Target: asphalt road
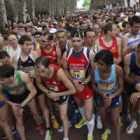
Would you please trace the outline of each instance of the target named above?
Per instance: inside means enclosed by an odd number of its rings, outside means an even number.
[[[27,140],[44,140],[44,136],[41,136],[37,130],[36,131],[36,127],[33,119],[30,113],[25,113],[24,121],[26,134],[27,138]],[[69,134],[70,140],[86,140],[87,134],[87,127],[85,126],[81,127],[83,128],[77,129],[73,127],[75,126],[72,126],[69,130]],[[127,127],[129,123],[124,119],[123,120],[123,125],[121,130],[122,132],[122,140],[140,140],[139,136],[140,132],[140,126],[139,126],[135,129],[134,133],[130,135],[125,132],[126,128]],[[93,132],[94,140],[101,140],[101,135],[103,132],[103,130],[98,130],[95,124],[94,134]],[[60,133],[53,129],[53,133],[52,138],[53,136],[52,140],[63,140],[63,133]],[[111,120],[109,115],[108,118],[109,123],[110,121],[110,125],[112,131],[110,135],[108,140],[116,140],[115,137],[112,127],[114,127],[111,124],[112,124],[110,120]],[[71,112],[73,111],[69,111],[70,116],[72,114]],[[20,140],[20,138],[16,138],[15,140]],[[138,124],[140,124],[140,121],[138,121]]]

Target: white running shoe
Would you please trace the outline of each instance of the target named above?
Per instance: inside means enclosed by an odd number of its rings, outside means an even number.
[[[137,122],[136,121],[132,121],[126,129],[126,133],[128,134],[132,134],[135,128],[136,130],[137,127]]]
[[[51,135],[51,131],[49,130],[47,130],[45,136],[45,140],[51,140],[52,139]]]

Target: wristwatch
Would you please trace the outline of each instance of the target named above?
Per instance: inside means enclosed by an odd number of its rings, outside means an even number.
[[[112,93],[111,95],[110,93],[109,98],[111,98],[112,100],[113,96]]]
[[[80,83],[84,86],[86,85],[85,82]]]

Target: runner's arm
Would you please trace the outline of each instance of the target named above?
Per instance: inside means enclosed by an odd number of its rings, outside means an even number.
[[[93,66],[94,60],[94,56],[95,56],[94,52],[90,50],[89,55],[90,62],[91,68]],[[91,80],[91,74],[85,79],[84,83],[85,81],[85,84],[89,83]]]
[[[124,77],[126,81],[130,84],[133,84],[134,80],[131,78],[130,77],[130,64],[131,54],[129,54],[125,56],[124,61]]]
[[[48,93],[49,91],[42,83],[41,77],[38,75],[36,75],[36,84],[39,89],[45,93]]]
[[[116,37],[117,41],[118,51],[118,58],[116,59],[115,60],[117,64],[121,63],[122,59],[121,48],[121,39],[117,38]]]
[[[12,64],[15,70],[19,69],[18,68],[17,63],[17,55],[15,55],[12,59]]]
[[[66,52],[65,52],[62,58],[63,60],[63,67],[64,71],[69,79],[72,81],[73,81],[73,79],[70,75],[68,70],[68,66],[67,59],[66,60],[67,56]]]
[[[3,92],[2,89],[3,89],[1,85],[0,86],[0,102],[4,102],[11,106],[12,106],[12,102],[5,98],[5,97],[2,92]]]
[[[76,92],[75,87],[74,86],[65,73],[61,67],[58,71],[57,75],[57,79],[60,81],[66,86],[67,90],[62,92],[57,93],[58,97],[61,96],[75,94]]]
[[[29,77],[26,73],[20,71],[22,81],[26,84],[26,86],[30,93],[29,94],[25,100],[21,103],[21,107],[24,107],[27,103],[31,101],[37,93],[36,89],[33,84]]]
[[[61,57],[61,50],[58,48],[56,48],[57,57],[57,61],[58,65],[60,65]]]
[[[95,80],[94,71],[95,73],[95,68],[97,64],[95,63],[96,64],[92,65],[91,70],[91,76],[92,88],[95,92],[103,96],[104,96],[104,92],[100,91],[96,85]]]
[[[117,65],[115,66],[116,68],[116,77],[118,80],[118,86],[119,86],[117,91],[112,94],[112,98],[114,98],[121,94],[122,94],[123,90],[124,81],[123,80],[123,71],[121,67]]]
[[[127,49],[128,40],[128,36],[124,36],[122,39],[122,59],[128,54],[132,52],[132,48],[130,47],[131,48]]]

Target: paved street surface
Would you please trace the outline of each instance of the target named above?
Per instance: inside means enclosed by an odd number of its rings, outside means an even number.
[[[25,119],[25,126],[27,127],[25,127],[27,138],[27,140],[44,140],[44,136],[41,136],[37,130],[36,131],[34,120],[33,120],[31,115],[30,113],[26,113],[25,116],[26,116]],[[85,126],[84,126],[80,129],[75,129],[73,125],[70,129],[69,136],[70,136],[70,140],[86,140],[87,131],[87,127]],[[124,124],[122,128],[122,140],[140,140],[139,138],[140,126],[135,129],[134,133],[130,135],[126,134],[125,130],[127,125],[129,124],[124,120]],[[53,139],[51,140],[62,140],[63,136],[63,133],[60,133],[55,130],[53,130]],[[100,137],[103,131],[104,130],[97,130],[95,126],[94,135],[94,140],[101,140],[101,137]],[[115,137],[113,130],[112,129],[112,133],[110,135],[108,140],[116,140]],[[21,140],[18,138],[16,138],[16,140]],[[108,117],[108,120],[110,120],[110,117]],[[140,124],[140,120],[138,123]],[[111,124],[110,122],[110,125],[112,128]],[[68,113],[71,114],[73,113]]]

